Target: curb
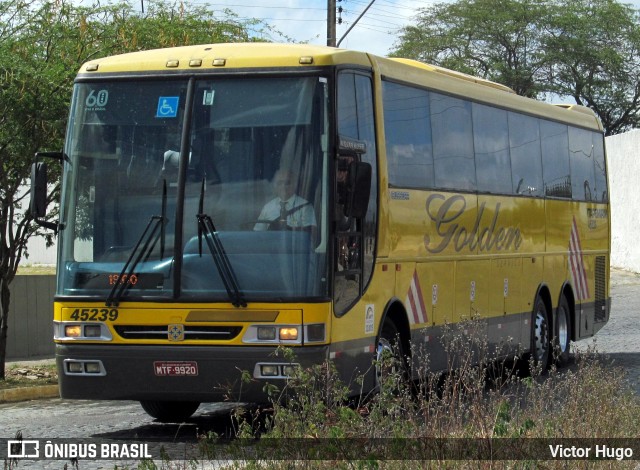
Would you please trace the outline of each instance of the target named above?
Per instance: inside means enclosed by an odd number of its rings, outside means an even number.
[[[0,390],[0,403],[24,401],[45,398],[59,398],[59,389],[58,385],[42,385],[44,386],[30,387],[23,387]]]

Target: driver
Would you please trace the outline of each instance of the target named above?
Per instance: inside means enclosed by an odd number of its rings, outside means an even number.
[[[276,197],[268,202],[263,208],[254,227],[255,231],[271,230],[309,229],[313,231],[316,227],[316,219],[314,210],[310,202],[295,194],[294,189],[294,175],[289,169],[280,169],[275,174],[273,181],[274,190]]]

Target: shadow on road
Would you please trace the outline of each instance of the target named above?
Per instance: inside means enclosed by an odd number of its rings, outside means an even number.
[[[193,416],[183,423],[163,423],[156,420],[150,423],[131,428],[121,429],[109,432],[92,434],[92,438],[115,440],[137,440],[171,442],[197,442],[199,436],[214,433],[221,438],[231,439],[236,433],[237,423],[233,415],[234,407],[226,406],[221,410],[218,404],[202,404],[199,410]]]

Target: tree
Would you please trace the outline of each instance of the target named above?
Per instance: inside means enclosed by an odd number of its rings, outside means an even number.
[[[550,91],[559,95],[572,97],[576,103],[590,107],[598,115],[608,135],[616,134],[640,125],[640,15],[628,5],[624,5],[612,0],[567,0],[558,5],[550,22],[549,32],[544,43],[548,63]]]
[[[640,105],[640,67],[638,53],[640,46],[640,24],[638,12],[613,0],[556,0],[551,2],[539,0],[460,0],[454,3],[438,4],[419,11],[417,25],[404,28],[392,55],[413,58],[485,78],[509,86],[518,94],[534,98],[544,95],[557,95],[590,107],[599,116],[608,135],[623,131],[638,124]]]
[[[92,7],[78,7],[64,1],[48,2],[41,0],[0,0],[0,380],[5,377],[6,344],[9,321],[10,292],[9,287],[15,276],[21,259],[26,255],[27,240],[35,234],[44,235],[51,243],[53,234],[35,226],[28,210],[28,196],[25,192],[34,153],[39,150],[61,150],[73,80],[81,64],[92,58],[142,49],[180,45],[252,40],[248,30],[262,27],[258,20],[241,22],[230,11],[221,19],[202,7],[169,6],[159,1],[146,3],[146,13],[142,16],[136,12],[132,3]],[[50,181],[59,181],[60,166],[50,165]],[[58,199],[58,184],[53,184],[48,195],[49,203]],[[57,217],[55,207],[48,216],[51,222]]]
[[[416,26],[408,26],[403,29],[398,46],[391,55],[416,59],[505,84],[521,95],[535,97],[539,92],[540,75],[544,57],[541,53],[541,38],[540,29],[546,14],[545,2],[541,0],[460,0],[454,3],[440,3],[420,10]]]

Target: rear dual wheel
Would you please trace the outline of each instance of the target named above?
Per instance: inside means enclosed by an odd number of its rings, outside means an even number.
[[[546,305],[539,295],[536,299],[532,316],[531,343],[531,355],[534,365],[540,367],[543,372],[547,369],[549,362],[551,345],[550,340],[550,332],[549,317]]]
[[[560,366],[566,365],[569,361],[570,355],[571,328],[570,317],[570,311],[569,304],[564,295],[560,299],[558,307],[556,311],[556,316],[554,326],[554,339],[553,344],[554,348],[553,352],[556,364]]]

